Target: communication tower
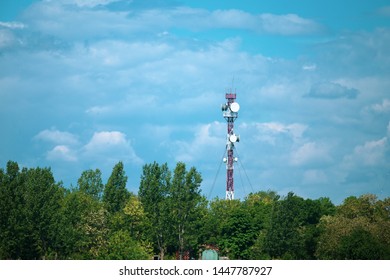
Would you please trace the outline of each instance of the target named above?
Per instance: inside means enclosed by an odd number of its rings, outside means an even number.
[[[239,103],[235,102],[236,98],[236,93],[225,93],[226,103],[222,105],[223,116],[227,122],[227,137],[226,148],[227,158],[222,159],[226,164],[227,175],[226,176],[226,200],[234,200],[234,178],[233,174],[234,168],[234,162],[238,162],[238,158],[234,156],[233,152],[235,143],[239,142],[240,138],[239,135],[235,134],[234,129],[234,121],[238,116],[238,112],[240,108]]]

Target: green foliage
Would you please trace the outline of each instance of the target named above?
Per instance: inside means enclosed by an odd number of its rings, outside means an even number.
[[[56,235],[58,228],[57,222],[59,218],[58,214],[61,206],[62,190],[60,186],[56,184],[50,169],[44,168],[39,168],[31,169],[23,168],[20,173],[17,162],[7,162],[7,173],[2,172],[0,195],[0,237],[2,241],[0,245],[0,257],[3,259],[43,259],[51,257],[51,250],[58,246]]]
[[[24,203],[24,191],[22,182],[20,182],[19,167],[16,162],[9,161],[7,164],[6,171],[1,170],[0,175],[0,254],[1,259],[14,259],[19,257],[21,249],[19,245],[24,239],[24,233],[26,230],[20,222],[20,220],[25,216],[25,211],[23,207]]]
[[[103,196],[103,200],[109,213],[114,213],[119,211],[123,209],[127,200],[130,196],[130,192],[126,189],[127,177],[124,170],[124,166],[122,162],[118,162],[114,167],[111,175],[109,178],[104,190]]]
[[[102,199],[102,194],[104,187],[101,177],[101,171],[98,169],[93,170],[89,170],[83,171],[79,179],[78,180],[78,184],[79,190],[89,195],[98,200]]]
[[[274,210],[271,216],[272,221],[265,240],[265,251],[273,258],[298,258],[302,256],[303,239],[301,238],[299,229],[303,224],[305,216],[304,209],[304,200],[301,198],[296,196],[292,193],[289,193],[285,199],[277,202],[275,205]]]
[[[167,164],[160,165],[155,162],[152,164],[148,164],[143,167],[143,172],[141,179],[139,193],[140,200],[144,208],[148,222],[147,234],[148,240],[154,244],[155,250],[163,260],[166,253],[174,255],[178,252],[179,258],[183,258],[184,252],[187,251],[196,252],[199,241],[202,224],[201,217],[205,215],[205,201],[200,192],[201,176],[194,167],[187,171],[184,163],[179,162],[173,172],[173,176],[168,168]]]
[[[390,209],[390,200],[386,199],[382,201],[377,199],[375,195],[364,195],[358,198],[356,197],[349,197],[345,199],[342,205],[338,206],[334,216],[323,216],[317,227],[321,230],[316,256],[320,259],[390,259],[390,214],[388,209]]]
[[[266,232],[264,239],[264,250],[271,258],[294,259],[315,259],[315,255],[317,240],[319,235],[319,231],[316,226],[322,216],[333,211],[334,206],[326,199],[320,199],[316,200],[306,199],[297,196],[292,193],[288,193],[287,197],[275,203],[273,209],[271,216],[271,222],[269,227]]]
[[[251,245],[247,250],[246,254],[246,258],[253,259],[266,259],[271,258],[265,250],[265,244],[267,233],[271,225],[271,219],[274,208],[276,204],[280,197],[276,192],[272,191],[261,191],[256,193],[252,193],[245,199],[244,204],[250,214],[254,228],[255,235]]]
[[[223,226],[221,234],[222,240],[221,244],[223,249],[231,259],[248,259],[248,254],[247,249],[251,247],[255,240],[256,234],[255,225],[253,222],[249,212],[243,207],[239,207],[236,211],[232,212],[232,214]]]
[[[158,253],[162,259],[183,258],[186,251],[196,258],[203,248],[214,247],[219,249],[219,254],[234,259],[390,259],[390,198],[380,200],[372,194],[346,198],[342,204],[336,207],[328,198],[306,199],[291,193],[282,198],[273,191],[252,193],[243,200],[230,201],[219,199],[208,201],[201,195],[200,186],[202,179],[200,173],[192,166],[188,171],[184,163],[178,162],[172,173],[166,164],[144,164],[138,195],[131,194],[126,188],[127,179],[122,161],[115,165],[107,183],[104,188],[99,169],[83,171],[78,181],[78,188],[68,189],[56,182],[49,168],[20,168],[16,162],[9,161],[5,170],[0,169],[0,259],[151,259],[153,254]]]
[[[342,259],[367,260],[372,260],[383,259],[386,253],[381,243],[381,240],[368,231],[362,228],[354,228],[350,234],[342,237],[340,241],[339,252],[338,258]]]
[[[22,174],[26,176],[26,190],[25,197],[26,221],[30,234],[30,252],[35,252],[35,254],[30,255],[29,258],[46,258],[49,252],[49,248],[54,246],[53,241],[55,240],[55,236],[57,229],[58,212],[60,208],[61,191],[55,181],[50,169],[34,168],[36,169],[23,169]]]
[[[232,229],[230,227],[232,222],[231,220],[235,212],[241,208],[241,202],[238,200],[231,200],[231,201],[219,199],[214,199],[210,204],[208,214],[205,222],[203,231],[205,236],[204,241],[205,244],[210,244],[218,247],[223,255],[229,255],[230,258],[234,258],[237,253],[238,245],[237,246],[231,236],[235,231],[236,228]],[[241,225],[236,225],[238,229]]]
[[[114,260],[143,260],[151,258],[151,250],[148,246],[144,246],[138,242],[133,239],[128,231],[124,230],[120,230],[115,232],[109,237],[107,247],[107,254],[103,256],[103,259]]]
[[[60,232],[61,239],[63,243],[63,247],[62,258],[81,259],[95,259],[99,257],[106,244],[106,240],[108,232],[108,221],[107,212],[100,201],[96,201],[92,196],[78,190],[74,190],[66,195],[61,212],[62,220],[62,229]]]
[[[140,200],[137,196],[131,196],[128,201],[127,201],[123,210],[125,216],[127,220],[127,224],[129,225],[128,230],[130,231],[131,235],[137,238],[141,238],[141,234],[144,229],[145,229],[146,217],[144,210],[144,209]]]
[[[185,163],[179,162],[176,166],[170,187],[169,194],[168,207],[170,212],[172,225],[173,225],[174,239],[171,241],[177,249],[179,253],[179,259],[183,258],[184,251],[194,246],[197,242],[196,233],[195,235],[196,225],[195,221],[199,218],[199,210],[198,206],[202,199],[200,192],[201,176],[193,166],[187,173]],[[177,243],[173,240],[177,239]]]
[[[147,239],[155,245],[155,249],[157,249],[161,259],[163,259],[168,247],[168,242],[171,224],[169,220],[168,196],[170,187],[171,177],[171,173],[166,163],[160,166],[161,165],[155,162],[153,163],[144,165],[140,183],[139,194],[139,198],[146,215],[148,224],[146,230],[145,229]]]

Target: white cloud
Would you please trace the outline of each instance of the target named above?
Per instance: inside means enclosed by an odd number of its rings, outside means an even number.
[[[317,65],[314,63],[310,64],[304,64],[302,67],[303,70],[308,71],[315,71],[317,69]]]
[[[255,125],[258,131],[256,138],[261,141],[267,142],[270,144],[275,145],[277,138],[281,135],[287,135],[291,140],[296,141],[302,138],[304,133],[307,129],[307,125],[302,124],[298,123],[286,124],[278,122],[267,122],[263,123],[259,123]]]
[[[97,160],[114,162],[120,160],[129,161],[135,164],[142,164],[143,160],[137,156],[129,140],[128,141],[124,133],[117,131],[102,131],[100,132],[95,132],[90,140],[83,148],[83,155],[88,159],[93,160]]]
[[[224,100],[224,89],[230,86],[233,76],[242,108],[236,126],[242,140],[236,147],[248,164],[252,182],[281,187],[301,184],[328,182],[329,188],[340,188],[339,179],[334,179],[337,170],[345,175],[345,166],[359,171],[360,162],[378,162],[378,169],[388,162],[388,151],[379,144],[365,142],[368,134],[373,139],[381,139],[387,126],[386,136],[390,138],[389,107],[389,28],[383,28],[367,31],[343,33],[338,31],[324,36],[289,38],[285,36],[322,32],[319,24],[298,14],[276,15],[225,9],[211,10],[172,6],[161,9],[149,3],[115,5],[116,11],[110,9],[109,0],[76,1],[36,2],[20,16],[21,23],[7,23],[0,26],[0,46],[7,50],[0,58],[0,115],[6,136],[19,141],[31,140],[31,130],[39,132],[34,138],[46,145],[43,153],[48,160],[68,162],[68,166],[85,166],[93,164],[106,167],[119,160],[139,164],[143,159],[163,161],[183,160],[202,168],[221,158],[226,138],[226,127],[218,107]],[[26,152],[18,147],[8,153],[10,140],[4,138],[1,153],[12,158]],[[282,35],[265,43],[260,35],[266,33]],[[54,129],[40,130],[54,125],[71,128],[72,133]],[[301,98],[311,90],[317,98]],[[211,174],[203,173],[206,181]],[[58,43],[66,46],[60,49]]]
[[[383,102],[382,103],[378,103],[371,106],[372,110],[377,113],[385,113],[390,112],[390,101],[389,99],[385,99],[381,101]]]
[[[11,29],[22,29],[26,28],[26,25],[24,23],[20,22],[14,22],[16,21],[8,22],[4,22],[0,21],[0,27],[5,27]]]
[[[210,18],[207,22],[211,27],[236,28],[255,29],[258,22],[255,16],[249,13],[240,10],[233,9],[229,10],[216,10],[210,13]]]
[[[390,28],[376,28],[371,31],[364,30],[356,32],[342,33],[337,37],[333,39],[317,45],[317,47],[321,54],[316,63],[319,69],[325,70],[326,77],[345,77],[347,72],[349,77],[358,77],[364,79],[368,77],[374,77],[378,78],[383,77],[386,83],[386,78],[390,72],[390,57],[388,54],[388,46],[390,43]]]
[[[16,46],[20,46],[23,42],[23,40],[16,34],[21,32],[20,30],[27,28],[26,24],[19,22],[14,21],[10,22],[4,22],[0,21],[0,50],[2,49],[9,48],[11,49]]]
[[[97,151],[95,150],[105,149],[110,146],[114,146],[126,144],[126,138],[124,134],[120,132],[116,131],[104,131],[100,132],[95,132],[88,144],[85,146],[86,150],[90,150]]]
[[[153,42],[133,41],[128,42],[121,40],[103,40],[89,47],[89,56],[96,61],[100,61],[104,66],[113,67],[121,67],[126,66],[129,64],[136,65],[141,62],[144,63],[155,60],[168,55],[175,49],[166,43]]]
[[[390,120],[387,127],[387,137],[390,137]]]
[[[223,146],[226,142],[226,135],[222,131],[225,127],[225,125],[219,122],[215,122],[201,125],[195,127],[194,132],[193,139],[189,141],[174,141],[172,144],[174,157],[176,161],[191,162],[198,160],[204,159],[210,156],[211,151],[214,155],[215,150],[222,150]],[[219,146],[222,149],[218,149]]]
[[[325,145],[319,144],[315,142],[308,142],[297,148],[292,151],[290,157],[290,164],[294,166],[314,165],[318,165],[329,164],[332,160],[328,149]]]
[[[327,183],[329,181],[328,177],[324,171],[323,170],[315,169],[309,169],[311,170],[306,170],[303,175],[303,183],[306,184],[310,185],[323,184]]]
[[[176,16],[185,16],[182,20],[182,25],[198,30],[201,28],[230,28],[251,30],[256,32],[265,33],[285,35],[291,35],[306,34],[320,31],[320,25],[312,20],[303,18],[295,14],[291,14],[279,15],[267,13],[261,14],[253,14],[236,9],[208,11],[202,9],[182,8],[177,8],[173,14]]]
[[[269,60],[265,62],[262,70],[264,71],[259,74],[268,73],[261,84],[263,84],[257,92],[257,98],[259,101],[264,100],[263,102],[270,102],[275,105],[284,107],[288,106],[289,101],[295,98],[301,98],[302,92],[306,90],[308,82],[305,74],[301,75],[303,72],[300,65],[294,65],[289,62],[281,60]],[[294,72],[296,76],[293,80],[286,72]],[[281,78],[277,72],[282,73],[283,78]]]
[[[167,9],[152,8],[140,10],[131,9],[131,5],[124,11],[111,11],[107,9],[87,9],[108,4],[116,0],[64,0],[60,2],[55,1],[35,3],[24,17],[32,22],[30,26],[60,37],[80,39],[90,36],[108,37],[110,33],[128,36],[148,31],[156,35],[168,32],[173,28],[183,28],[194,31],[200,31],[212,29],[230,28],[282,35],[293,35],[308,34],[320,31],[319,24],[312,20],[303,18],[295,14],[276,15],[268,13],[262,14],[254,14],[235,9],[210,11],[205,9],[178,6]],[[76,14],[73,7],[67,4],[75,4],[80,8]]]
[[[119,34],[126,35],[127,32],[129,35],[134,28],[131,23],[127,18],[127,12],[111,12],[107,10],[99,9],[91,9],[80,7],[79,8],[55,1],[49,2],[35,2],[23,15],[22,20],[28,23],[29,30],[34,31],[39,31],[39,33],[47,36],[54,36],[58,40],[84,41],[89,39],[104,38]]]
[[[268,33],[274,34],[289,35],[306,34],[320,31],[320,26],[312,20],[306,19],[299,16],[295,14],[277,15],[271,14],[260,14],[261,24],[261,29]]]
[[[54,2],[55,3],[59,3],[65,5],[69,5],[73,4],[78,6],[79,7],[85,7],[92,8],[101,5],[106,5],[114,2],[118,2],[122,0],[43,0],[43,2],[48,3]],[[127,0],[130,2],[133,0]]]
[[[9,31],[8,30],[4,30],[0,29],[0,48],[3,48],[12,46],[15,42],[15,38],[13,34]]]
[[[272,133],[277,133],[275,134],[283,133],[287,133],[291,135],[295,138],[297,138],[302,137],[302,136],[304,132],[307,128],[307,126],[302,124],[296,123],[289,124],[285,124],[277,122],[269,122],[265,123],[261,123],[257,125],[260,128],[265,131],[269,131]]]
[[[105,5],[116,2],[118,2],[121,0],[61,0],[64,1],[66,3],[68,2],[73,3],[73,2],[77,4],[78,6],[83,7],[93,7],[101,5]]]
[[[157,112],[166,106],[163,102],[162,105],[157,104],[157,98],[151,95],[139,96],[135,94],[133,95],[128,95],[118,101],[114,102],[114,101],[109,105],[97,106],[93,106],[85,110],[88,115],[96,117],[99,116],[119,116],[124,115],[130,116],[138,115],[136,116],[146,115],[150,115],[152,111]]]
[[[51,161],[58,161],[56,160],[64,161],[68,161],[72,162],[77,161],[77,157],[74,151],[69,148],[68,146],[64,145],[57,145],[51,150],[47,153],[47,159]]]
[[[137,17],[138,21],[143,22],[148,25],[157,27],[156,22],[161,26],[168,28],[175,26],[179,26],[198,31],[206,29],[231,28],[237,29],[250,30],[262,33],[267,33],[285,35],[295,35],[312,33],[320,31],[320,25],[312,20],[303,18],[295,14],[276,15],[268,13],[260,14],[253,14],[237,9],[219,10],[209,11],[204,9],[185,7],[181,6],[171,10],[147,10]]]
[[[78,144],[78,137],[75,135],[71,133],[63,131],[60,131],[56,129],[49,129],[51,130],[46,129],[38,133],[34,138],[34,139],[47,141],[53,143],[58,144],[69,145],[73,145]]]
[[[96,115],[105,114],[111,112],[113,108],[109,106],[95,106],[88,108],[85,112],[88,114]]]
[[[343,98],[347,98],[351,99],[356,98],[359,93],[358,89],[350,88],[346,87],[338,83],[332,82],[320,82],[322,83],[317,83],[313,84],[308,94],[305,95],[305,97],[317,98],[332,99]]]
[[[48,151],[46,158],[51,161],[76,161],[80,159],[86,162],[93,161],[98,161],[103,163],[107,162],[112,163],[121,160],[126,162],[130,162],[137,165],[143,163],[142,159],[138,157],[129,141],[124,133],[117,131],[105,131],[95,132],[89,141],[85,144],[80,143],[79,137],[68,132],[65,132],[54,129],[40,131],[33,139],[49,142],[51,144],[55,144],[54,148]]]
[[[354,168],[361,166],[376,166],[385,162],[385,154],[388,147],[388,141],[387,137],[383,137],[382,139],[370,141],[365,142],[363,145],[359,145],[355,147],[353,153],[344,157],[344,166],[349,169]]]

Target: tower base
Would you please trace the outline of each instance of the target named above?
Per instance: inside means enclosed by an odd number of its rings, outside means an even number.
[[[226,200],[234,200],[234,191],[226,191]]]

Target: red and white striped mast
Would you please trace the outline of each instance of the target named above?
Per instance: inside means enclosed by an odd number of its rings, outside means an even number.
[[[226,178],[226,200],[234,200],[234,178],[233,174],[234,166],[234,162],[237,162],[238,158],[234,156],[233,152],[234,148],[234,144],[240,140],[239,136],[235,134],[234,129],[234,121],[238,116],[238,112],[240,108],[239,104],[235,102],[236,94],[231,92],[225,94],[226,103],[222,105],[223,116],[227,122],[227,137],[226,148],[227,158],[223,159],[226,164],[227,175]]]

